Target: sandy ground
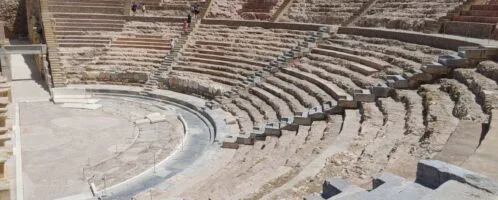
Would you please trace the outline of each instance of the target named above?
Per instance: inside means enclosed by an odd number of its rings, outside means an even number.
[[[41,200],[54,198],[88,191],[88,185],[83,178],[82,169],[89,164],[96,161],[112,155],[113,152],[106,150],[114,144],[129,137],[134,129],[128,120],[97,111],[79,110],[62,108],[49,102],[42,103],[24,103],[20,105],[21,135],[23,146],[23,172],[25,199]]]
[[[102,99],[103,108],[98,110],[83,110],[64,108],[49,102],[31,103],[21,103],[21,130],[23,146],[23,166],[25,199],[43,200],[89,192],[86,179],[92,175],[97,174],[95,179],[96,185],[102,187],[103,182],[99,175],[108,175],[106,182],[107,186],[120,182],[138,174],[152,166],[153,161],[151,152],[154,150],[158,162],[168,156],[172,149],[176,148],[183,134],[183,127],[177,118],[177,115],[170,110],[164,112],[170,114],[166,122],[148,125],[147,130],[140,128],[139,134],[133,122],[137,119],[156,111],[156,107],[133,102],[125,102],[120,100]]]

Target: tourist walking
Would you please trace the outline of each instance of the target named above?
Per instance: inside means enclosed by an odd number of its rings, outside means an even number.
[[[189,30],[189,22],[188,24],[186,20],[184,20],[183,25],[183,30],[185,35],[188,34]]]
[[[191,24],[192,16],[189,14],[188,13],[187,19],[187,23],[190,24]]]

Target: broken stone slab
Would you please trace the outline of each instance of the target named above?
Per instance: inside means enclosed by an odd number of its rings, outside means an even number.
[[[387,75],[386,77],[387,85],[390,87],[397,89],[403,89],[408,88],[408,82],[405,78],[400,75]]]
[[[417,169],[416,182],[420,183],[427,187],[435,189],[450,180],[454,180],[461,183],[465,183],[475,188],[489,192],[493,194],[498,194],[498,183],[497,181],[487,177],[465,169],[437,160],[422,160],[418,162]]]
[[[449,180],[436,189],[431,192],[420,199],[421,200],[496,200],[496,196],[487,192],[473,187],[469,185],[458,182],[459,181]]]
[[[442,55],[438,57],[438,63],[440,63],[448,67],[457,68],[465,68],[469,66],[468,60],[457,55]]]
[[[150,123],[150,120],[146,118],[144,119],[139,119],[135,121],[135,125],[139,125],[148,124]]]
[[[100,108],[103,106],[100,104],[96,104],[78,103],[66,103],[62,104],[62,107],[67,108],[85,109],[90,110],[95,110]]]
[[[54,96],[53,102],[57,104],[68,103],[75,103],[90,104],[94,104],[99,102],[100,101],[99,99],[91,98],[55,98]]]
[[[166,121],[166,120],[165,116],[159,113],[153,113],[146,115],[146,119],[150,120],[150,123],[157,123]]]
[[[362,89],[358,90],[354,90],[354,94],[353,96],[355,101],[360,102],[374,102],[375,100],[375,95],[371,93],[371,91],[367,89]]]
[[[276,122],[271,122],[273,123],[267,123],[265,126],[264,132],[265,136],[275,136],[277,137],[281,136],[280,123]]]
[[[431,62],[427,63],[423,63],[422,67],[421,68],[422,71],[427,73],[439,75],[445,75],[449,73],[451,69],[448,67],[437,62]]]

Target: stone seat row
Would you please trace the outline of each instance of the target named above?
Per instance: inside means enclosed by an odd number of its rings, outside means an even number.
[[[336,97],[333,99],[337,100],[339,97],[339,105],[341,101],[339,93],[336,92],[343,90],[337,86],[333,87],[327,87],[332,83],[328,83],[327,81],[315,76],[311,75],[306,75],[306,72],[297,69],[287,68],[281,68],[280,70],[292,76],[296,76],[300,80],[307,80],[311,83],[319,85],[327,91],[326,93]],[[351,102],[355,102],[354,99],[362,99],[362,101],[373,101],[376,97],[383,96],[387,96],[390,89],[385,86],[381,87],[377,86],[372,86],[374,87],[370,87],[370,90],[353,90],[353,95],[351,95],[344,100],[347,100],[342,102],[348,102],[347,99],[351,98]],[[396,88],[403,85],[397,85],[401,82],[398,81],[403,81],[403,77],[399,76],[388,76],[387,82],[389,87]],[[424,69],[427,65],[422,66],[422,73],[429,73],[430,70]],[[278,126],[277,123],[269,123],[269,127],[274,128]],[[284,119],[282,120],[285,128],[285,122],[292,121],[288,119]],[[399,80],[389,79],[390,77],[400,78]],[[273,134],[272,129],[268,129],[270,130],[269,135]],[[444,63],[439,65],[448,64],[449,63],[442,62]],[[343,94],[349,94],[343,91],[342,95]],[[407,82],[406,84],[402,87],[407,87]],[[284,99],[286,98],[281,96],[279,97]],[[302,97],[294,99],[302,99]],[[355,94],[354,92],[359,92]],[[321,108],[324,109],[325,106]],[[347,103],[344,105],[348,105]]]

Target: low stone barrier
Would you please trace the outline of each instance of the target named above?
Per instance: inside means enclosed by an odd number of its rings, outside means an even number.
[[[268,28],[281,29],[297,30],[308,31],[317,31],[322,27],[327,26],[325,25],[314,24],[294,23],[290,23],[270,22],[242,20],[231,20],[209,19],[203,19],[202,24],[220,25],[233,26],[259,27],[265,28],[270,29]]]

